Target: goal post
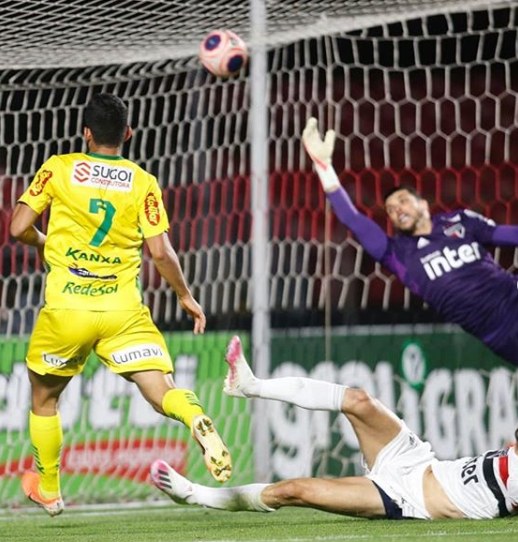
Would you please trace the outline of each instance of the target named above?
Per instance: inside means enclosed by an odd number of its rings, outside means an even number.
[[[429,310],[369,256],[326,207],[325,197],[300,140],[306,118],[316,115],[321,129],[334,128],[338,135],[333,161],[342,183],[360,210],[391,231],[383,210],[382,193],[399,181],[417,187],[435,210],[469,207],[505,224],[517,223],[518,90],[517,33],[518,8],[514,2],[326,0],[303,2],[253,2],[265,8],[265,31],[256,28],[249,3],[199,1],[194,9],[183,2],[145,1],[104,2],[98,10],[77,0],[42,3],[27,1],[0,11],[0,23],[9,30],[0,37],[0,335],[3,359],[0,372],[0,441],[3,445],[0,494],[7,505],[23,502],[15,487],[29,453],[25,417],[28,406],[28,388],[23,373],[23,350],[42,302],[44,274],[35,251],[10,239],[7,227],[15,204],[40,164],[52,154],[82,150],[81,110],[95,92],[115,92],[128,103],[134,134],[123,153],[157,176],[171,223],[170,235],[194,294],[205,309],[213,336],[174,339],[178,331],[188,333],[191,325],[145,252],[141,277],[144,299],[161,331],[174,331],[170,343],[187,384],[190,361],[222,369],[213,373],[203,368],[195,386],[233,446],[237,482],[309,473],[349,474],[356,450],[340,421],[332,421],[333,433],[326,433],[321,418],[270,404],[259,414],[244,402],[221,396],[224,344],[233,333],[242,333],[251,360],[261,375],[305,374],[343,381],[346,377],[383,395],[383,379],[389,379],[385,400],[443,451],[443,435],[425,412],[439,402],[459,404],[457,410],[437,409],[457,451],[474,451],[503,439],[503,428],[495,421],[481,428],[502,407],[497,398],[515,398],[515,375],[454,330],[419,326],[436,322]],[[165,448],[177,459],[188,442],[180,427],[167,428],[148,412],[137,418],[136,434],[129,427],[139,399],[93,364],[90,372],[72,388],[85,403],[73,403],[76,415],[66,461],[74,503],[152,498],[143,470],[129,464],[125,471],[83,470],[86,463],[140,454],[142,465]],[[195,59],[200,37],[215,27],[230,27],[251,44],[251,69],[230,80],[214,79]],[[122,410],[110,413],[110,427],[90,415],[92,378],[101,393],[118,398]],[[450,362],[439,355],[460,344],[489,365],[469,361],[464,370],[458,350]],[[430,387],[414,374],[423,364],[402,374],[401,363],[429,358]],[[452,434],[452,418],[468,411],[472,404],[476,415],[465,433]],[[495,258],[513,272],[518,260],[514,250],[495,249]],[[408,341],[432,352],[420,358]],[[464,381],[470,390],[466,401],[458,391]],[[115,422],[122,416],[129,423],[120,431]],[[108,489],[110,476],[122,483]],[[136,31],[126,39],[129,20]],[[264,69],[255,55],[263,50]],[[190,474],[203,476],[196,464]],[[24,12],[20,4],[40,10]]]

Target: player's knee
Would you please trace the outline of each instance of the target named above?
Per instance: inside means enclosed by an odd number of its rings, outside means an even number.
[[[361,388],[348,388],[344,400],[343,409],[344,413],[353,414],[357,416],[366,416],[374,409],[376,409],[376,400],[365,390]]]

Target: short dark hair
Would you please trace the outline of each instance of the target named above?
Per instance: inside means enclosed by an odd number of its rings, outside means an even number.
[[[387,199],[393,194],[401,190],[405,190],[407,191],[416,197],[420,199],[422,199],[422,197],[417,191],[415,188],[409,185],[398,185],[391,188],[384,193],[383,197],[383,201],[386,202]]]
[[[83,127],[88,127],[91,131],[94,140],[96,144],[116,147],[121,145],[124,141],[125,132],[128,124],[128,111],[127,107],[121,99],[111,94],[101,93],[95,95],[86,106],[83,113]]]

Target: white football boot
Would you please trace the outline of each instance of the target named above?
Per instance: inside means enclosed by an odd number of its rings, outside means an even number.
[[[258,381],[254,375],[244,356],[242,348],[241,342],[238,336],[234,336],[228,344],[225,359],[229,367],[224,383],[224,387],[223,391],[228,395],[238,397],[248,397],[252,386]]]
[[[193,484],[187,479],[178,473],[163,460],[159,459],[154,461],[151,466],[150,473],[153,484],[159,489],[168,495],[174,501],[179,504],[190,504],[187,499],[193,494]]]

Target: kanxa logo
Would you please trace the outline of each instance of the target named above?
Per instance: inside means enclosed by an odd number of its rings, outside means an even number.
[[[81,261],[96,262],[104,264],[120,264],[121,262],[120,257],[111,255],[106,256],[98,253],[86,252],[80,249],[72,247],[68,247],[67,251],[64,256],[71,258],[75,261]]]

